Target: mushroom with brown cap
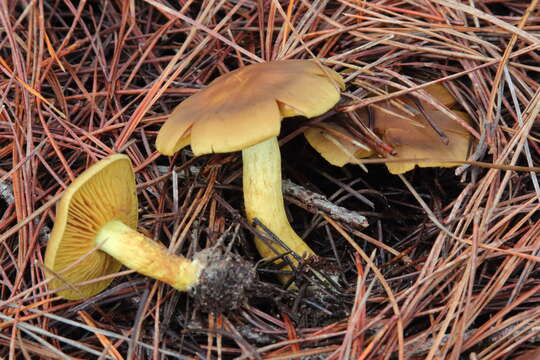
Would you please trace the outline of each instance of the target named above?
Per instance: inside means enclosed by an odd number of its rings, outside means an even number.
[[[250,221],[256,218],[281,240],[291,250],[299,255],[314,255],[313,251],[292,229],[285,212],[282,190],[280,150],[277,140],[280,130],[281,120],[285,117],[298,116],[313,117],[325,113],[337,103],[340,97],[340,88],[344,87],[343,79],[336,72],[314,61],[306,60],[286,60],[250,65],[216,78],[207,87],[179,104],[172,112],[159,132],[156,142],[157,151],[169,156],[190,143],[194,155],[230,152],[242,150],[243,162],[243,182],[244,202],[247,216]],[[267,258],[277,255],[263,240],[256,238],[255,243],[261,256]],[[294,265],[298,262],[293,258],[289,258]]]
[[[458,123],[434,106],[424,101],[416,101],[410,96],[401,96],[393,102],[388,101],[372,105],[372,116],[374,131],[385,142],[395,150],[395,154],[389,158],[407,160],[398,162],[386,162],[387,169],[393,174],[401,174],[411,170],[416,166],[423,167],[452,167],[460,164],[455,162],[466,160],[472,136]],[[348,163],[359,163],[358,159],[371,156],[375,152],[366,150],[366,146],[358,142],[350,131],[340,124],[336,123],[325,123],[307,129],[304,134],[309,143],[330,163],[337,166],[342,166]],[[458,117],[469,124],[470,120],[469,115],[459,110],[455,110],[456,100],[441,84],[428,86],[425,90]],[[360,120],[367,124],[370,116],[367,111],[363,110],[358,113]],[[424,159],[435,159],[428,162]],[[443,133],[445,138],[440,138]]]
[[[81,299],[97,294],[106,288],[112,280],[111,276],[102,280],[80,285],[78,283],[99,278],[117,272],[123,265],[138,272],[164,282],[181,291],[200,291],[200,286],[214,265],[223,271],[223,257],[216,256],[214,249],[207,249],[196,255],[194,261],[171,253],[162,245],[148,238],[136,230],[138,221],[138,202],[136,193],[135,178],[131,163],[128,156],[117,154],[100,161],[83,172],[66,190],[57,206],[56,220],[48,242],[45,257],[45,264],[50,281],[48,286],[65,299]],[[247,284],[254,280],[254,271],[239,259],[231,258],[228,264],[228,271],[238,277],[237,282]],[[238,293],[243,290],[233,289]],[[220,294],[226,298],[228,294]]]

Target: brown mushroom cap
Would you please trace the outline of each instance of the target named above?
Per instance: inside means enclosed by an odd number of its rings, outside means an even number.
[[[408,114],[389,103],[382,103],[378,106],[374,106],[374,130],[384,141],[392,146],[397,152],[396,159],[436,159],[438,162],[424,162],[420,161],[402,162],[389,162],[385,164],[392,174],[400,174],[412,170],[415,166],[424,167],[454,167],[460,165],[451,160],[463,161],[467,159],[471,138],[469,132],[443,112],[427,102],[420,100],[425,112],[430,118],[448,137],[448,144],[444,144],[440,137],[430,125],[411,97],[401,97],[400,99],[411,113]],[[433,97],[449,108],[456,104],[456,100],[441,84],[435,84],[424,89]],[[451,110],[457,117],[462,119],[470,124],[471,120],[466,113],[456,110]]]
[[[56,220],[48,244],[45,256],[45,264],[47,269],[54,272],[48,276],[53,278],[48,285],[52,289],[64,287],[68,284],[81,282],[117,272],[122,265],[112,257],[96,248],[95,236],[103,225],[113,220],[119,220],[133,229],[137,228],[138,216],[138,200],[136,194],[135,178],[129,158],[125,155],[117,154],[104,159],[90,167],[75,180],[66,190],[57,207]],[[78,299],[91,296],[104,290],[113,279],[106,279],[101,281],[71,289],[63,290],[57,293],[65,299]],[[60,279],[56,278],[54,274],[58,274]]]
[[[413,98],[408,96],[402,96],[392,101],[381,102],[371,105],[372,114],[374,122],[374,132],[397,151],[393,159],[436,159],[436,161],[417,161],[387,162],[386,166],[392,174],[400,174],[412,170],[415,166],[424,167],[452,167],[460,165],[451,160],[463,161],[467,158],[471,136],[464,128],[439,109],[425,101],[419,100],[425,113],[421,112]],[[369,157],[372,153],[348,140],[354,136],[342,126],[331,123],[324,123],[317,127],[311,127],[303,133],[309,143],[330,163],[337,166],[342,166],[348,163],[353,163],[360,158]],[[456,100],[441,84],[435,84],[424,89],[434,98],[451,109],[456,104]],[[448,136],[448,144],[444,144],[440,137],[425,118],[424,113]],[[367,124],[370,116],[365,108],[357,112],[361,121]],[[469,123],[471,119],[466,113],[456,110],[450,110],[458,117]]]
[[[300,115],[310,117],[321,115],[336,103],[340,96],[339,87],[344,88],[343,80],[336,72],[313,61],[307,60],[285,60],[251,65],[235,70],[216,79],[206,88],[182,102],[173,111],[161,129],[156,140],[157,150],[166,155],[171,155],[186,145],[190,144],[195,155],[237,151],[249,147],[265,140],[279,135],[281,119],[286,116]]]
[[[327,123],[323,125],[310,127],[303,133],[308,142],[326,161],[335,166],[343,167],[345,165],[351,163],[355,163],[357,159],[371,156],[374,152],[368,148],[359,146],[359,143],[353,139],[351,134],[342,126],[332,123]]]

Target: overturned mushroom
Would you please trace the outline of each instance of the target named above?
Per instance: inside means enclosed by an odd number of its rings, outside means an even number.
[[[218,295],[227,308],[238,306],[244,299],[245,295],[244,291],[254,279],[254,270],[242,261],[229,254],[222,254],[216,249],[206,249],[197,254],[193,260],[169,253],[167,248],[136,231],[138,219],[138,202],[136,194],[135,179],[130,160],[127,156],[118,154],[104,159],[87,169],[67,188],[57,207],[56,220],[46,249],[45,264],[50,281],[48,286],[65,299],[81,299],[97,294],[106,288],[113,279],[109,278],[83,285],[78,283],[98,278],[118,271],[122,265],[153,278],[164,282],[181,291],[206,292],[214,286],[204,282],[210,280],[222,290],[223,282],[232,285]],[[216,296],[214,287],[211,296]]]
[[[307,256],[314,254],[312,250],[294,231],[287,220],[282,193],[280,152],[277,138],[283,117],[299,116],[312,117],[323,114],[335,105],[340,97],[340,88],[344,87],[341,77],[334,71],[313,61],[305,60],[287,60],[251,65],[231,72],[216,79],[206,88],[187,99],[177,106],[159,132],[155,145],[162,154],[169,155],[190,144],[195,155],[229,152],[242,150],[243,160],[243,183],[244,199],[247,216],[250,220],[257,219],[282,240],[285,245],[297,254]],[[262,257],[273,257],[277,255],[263,240],[256,238],[255,243]],[[289,257],[293,264],[298,263],[294,258]],[[276,244],[275,248],[284,251]]]

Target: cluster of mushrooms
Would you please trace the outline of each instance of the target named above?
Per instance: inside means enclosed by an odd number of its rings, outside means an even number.
[[[189,144],[195,155],[242,151],[243,167],[243,186],[245,210],[249,222],[257,219],[268,230],[282,241],[282,245],[270,243],[255,237],[256,246],[262,258],[272,258],[288,252],[287,264],[297,265],[299,259],[314,255],[313,251],[293,230],[287,219],[282,192],[280,151],[277,139],[283,118],[296,116],[313,117],[324,114],[339,101],[345,83],[339,74],[314,60],[287,60],[250,65],[217,78],[207,87],[179,104],[170,115],[157,136],[156,147],[159,152],[170,156]],[[134,172],[129,157],[116,153],[96,163],[80,175],[66,190],[57,206],[56,219],[46,250],[45,263],[49,287],[62,298],[74,300],[90,297],[104,290],[122,266],[166,283],[179,290],[194,293],[198,296],[208,291],[215,302],[210,310],[231,309],[242,304],[255,277],[253,268],[237,256],[219,251],[215,248],[203,250],[191,259],[170,253],[166,247],[138,232],[138,205]],[[305,135],[316,148],[318,143],[324,144],[330,138],[318,129],[316,133]],[[344,146],[333,141],[334,145],[343,151]],[[346,150],[346,157],[354,150]]]
[[[294,116],[314,117],[323,114],[339,102],[343,81],[337,73],[315,61],[303,60],[289,60],[250,65],[217,78],[208,87],[187,99],[175,108],[158,134],[155,147],[164,155],[172,155],[190,143],[194,155],[230,152],[242,150],[243,160],[243,185],[246,215],[250,221],[256,218],[281,240],[286,248],[276,248],[259,239],[254,240],[262,257],[272,257],[292,250],[297,256],[288,256],[292,264],[297,264],[297,258],[310,256],[315,253],[294,231],[287,220],[282,193],[280,152],[277,140],[282,118]],[[56,220],[47,246],[45,261],[50,287],[62,298],[74,300],[90,297],[104,290],[112,280],[112,274],[125,266],[140,273],[164,282],[181,291],[189,291],[200,296],[206,290],[210,292],[218,307],[233,308],[241,304],[249,287],[255,276],[254,271],[246,263],[230,254],[222,254],[215,249],[208,249],[196,254],[192,260],[170,253],[167,248],[137,231],[138,206],[134,173],[129,158],[121,153],[103,159],[83,172],[66,190],[57,207]],[[242,288],[234,288],[233,284],[241,284]]]

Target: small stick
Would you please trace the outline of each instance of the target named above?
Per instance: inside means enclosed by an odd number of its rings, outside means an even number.
[[[2,199],[9,205],[14,202],[14,196],[11,183],[9,180],[5,180],[7,181],[0,182],[0,199]]]
[[[287,179],[283,180],[283,190],[285,194],[292,196],[300,200],[308,206],[316,208],[332,217],[333,219],[341,221],[355,227],[360,227],[364,228],[368,226],[368,223],[366,219],[363,215],[340,206],[333,203],[323,195],[311,191]]]

